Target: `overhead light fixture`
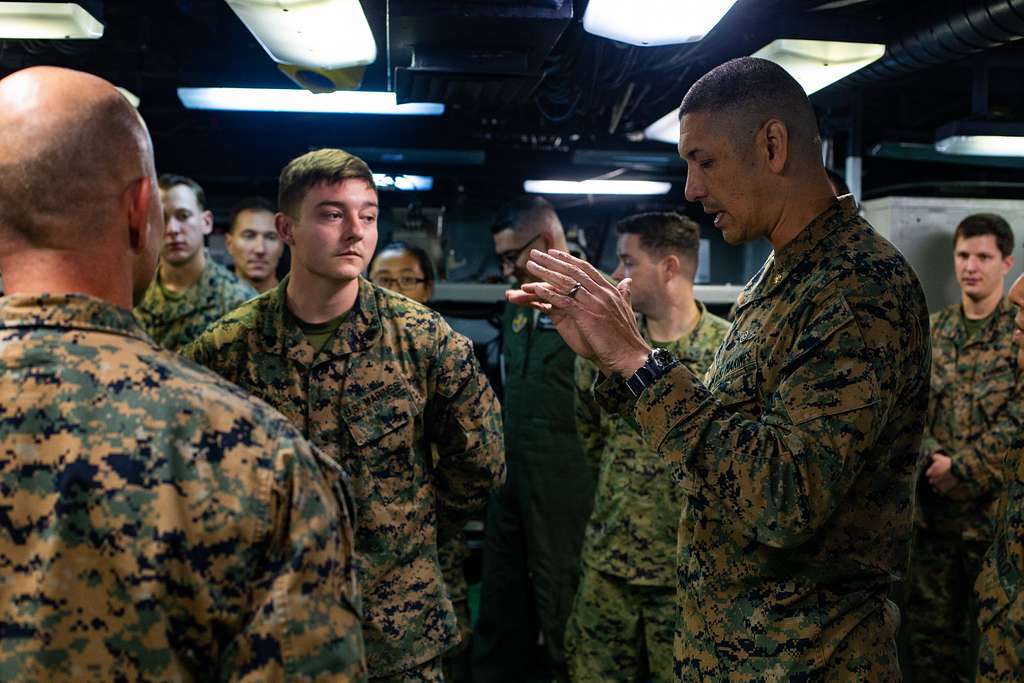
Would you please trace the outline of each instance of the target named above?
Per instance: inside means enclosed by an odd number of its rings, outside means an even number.
[[[355,89],[362,79],[363,68],[376,60],[377,50],[374,38],[359,0],[225,0],[229,6],[284,73],[303,87],[315,92],[330,92],[337,89]]]
[[[590,0],[583,18],[584,29],[591,34],[638,46],[654,46],[694,42],[703,38],[722,18],[734,4],[736,0],[628,0]]]
[[[1014,122],[971,121],[954,121],[938,129],[936,133],[935,149],[939,152],[948,154],[1007,157],[1024,157],[1024,123]]]
[[[105,26],[101,23],[102,9],[98,2],[65,3],[61,2],[0,2],[0,39],[100,39],[103,35]]]
[[[372,173],[377,190],[420,191],[430,191],[433,186],[433,177],[429,176],[411,175],[397,175],[378,173]]]
[[[240,88],[177,88],[178,96],[184,106],[191,109],[276,112],[330,113],[402,115],[441,115],[444,111],[444,105],[439,103],[411,103],[397,104],[395,92],[339,92],[319,94],[297,89]]]
[[[552,180],[525,180],[524,185],[524,191],[529,193],[544,194],[605,195],[660,195],[667,194],[671,189],[671,183],[654,181],[620,180],[599,180],[593,179],[580,181]]]
[[[885,45],[872,43],[860,43],[791,39],[778,39],[763,47],[752,55],[777,63],[785,69],[803,88],[808,95],[838,81],[881,58],[885,52]]]
[[[679,109],[678,107],[657,120],[644,129],[643,134],[646,139],[654,140],[671,144],[678,145],[679,141],[680,122],[679,121]]]

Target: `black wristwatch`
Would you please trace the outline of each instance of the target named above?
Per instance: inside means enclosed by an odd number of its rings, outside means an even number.
[[[662,348],[653,348],[646,361],[626,382],[626,386],[635,398],[639,398],[644,389],[679,365],[679,361],[666,350]]]

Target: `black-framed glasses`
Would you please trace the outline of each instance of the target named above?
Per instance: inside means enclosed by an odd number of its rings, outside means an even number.
[[[523,252],[524,252],[538,239],[543,236],[539,234],[535,236],[519,249],[508,250],[503,252],[498,252],[496,255],[502,265],[514,265],[518,260]]]
[[[419,278],[411,276],[401,276],[397,278],[383,276],[379,276],[373,279],[376,284],[387,289],[396,289],[409,290],[426,282],[426,278]]]

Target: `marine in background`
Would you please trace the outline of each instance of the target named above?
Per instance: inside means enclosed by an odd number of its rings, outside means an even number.
[[[213,230],[213,215],[206,207],[205,193],[197,182],[184,176],[165,174],[160,176],[159,183],[166,227],[160,262],[156,274],[143,299],[134,309],[135,317],[146,332],[162,346],[178,352],[203,332],[211,323],[257,294],[256,290],[212,258],[204,245],[205,236]]]

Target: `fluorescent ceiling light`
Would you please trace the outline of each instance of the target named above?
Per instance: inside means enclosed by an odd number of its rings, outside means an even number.
[[[296,89],[236,88],[178,88],[178,96],[184,106],[190,109],[285,112],[373,114],[408,115],[441,115],[444,111],[444,105],[439,103],[413,103],[397,104],[395,92],[338,92],[318,94]]]
[[[800,84],[808,95],[846,77],[882,57],[886,47],[881,44],[788,39],[779,39],[768,44],[752,55],[777,63],[789,72]]]
[[[373,173],[374,182],[379,190],[420,191],[430,191],[433,186],[433,177],[429,176],[409,175],[394,175],[379,173]]]
[[[956,121],[937,129],[935,149],[941,153],[950,154],[1007,157],[1024,157],[1024,123],[976,121]]]
[[[359,0],[225,0],[275,62],[301,67],[330,70],[370,64],[375,61],[377,54],[376,45]]]
[[[584,29],[589,33],[638,46],[651,46],[686,43],[700,40],[715,26],[734,4],[736,0],[590,0],[583,18]]]
[[[0,2],[0,39],[99,39],[104,35],[104,25],[78,3],[15,2]]]
[[[658,195],[667,194],[671,189],[671,183],[667,182],[624,180],[592,180],[576,181],[554,180],[526,180],[524,184],[524,191],[529,193],[546,194],[618,195]]]
[[[679,109],[678,107],[657,120],[644,129],[643,134],[646,139],[654,140],[664,142],[675,145],[679,144],[679,132],[680,128],[679,115]]]

